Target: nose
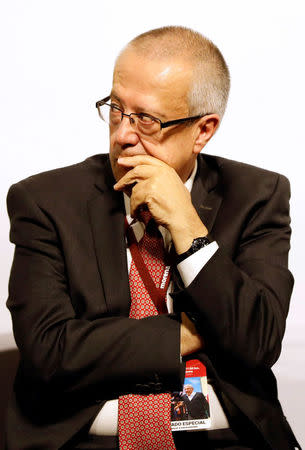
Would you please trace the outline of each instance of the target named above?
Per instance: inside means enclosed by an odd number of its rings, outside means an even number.
[[[133,119],[128,117],[129,116],[123,116],[123,117],[120,123],[115,130],[115,134],[116,142],[121,146],[131,145],[132,146],[136,145],[139,141],[139,138],[134,127],[135,126],[131,123]]]

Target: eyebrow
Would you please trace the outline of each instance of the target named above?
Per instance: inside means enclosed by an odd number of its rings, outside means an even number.
[[[149,112],[143,108],[138,107],[135,112],[138,113],[142,113],[154,116],[163,120],[167,120],[167,118],[162,113],[150,110]],[[123,103],[119,96],[112,90],[110,94],[110,97],[113,98],[123,105]]]
[[[116,99],[117,101],[121,103],[121,101],[119,97],[112,91],[111,91],[110,95],[111,99],[112,97]]]

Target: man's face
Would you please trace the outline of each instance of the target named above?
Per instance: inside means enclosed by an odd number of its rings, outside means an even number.
[[[172,120],[189,116],[187,99],[192,73],[191,65],[181,59],[159,60],[151,60],[138,54],[136,51],[128,49],[120,56],[115,68],[113,80],[113,86],[111,96],[111,101],[120,107],[126,113],[146,113],[158,118],[162,121]],[[163,161],[175,169],[184,182],[188,178],[193,168],[196,157],[193,151],[195,131],[194,124],[190,126],[183,124],[163,129],[160,139],[141,136],[130,123],[128,118],[124,117],[121,123],[115,126],[110,126],[110,158],[113,172],[117,181],[126,173],[127,169],[120,166],[117,162],[119,156],[149,155]]]
[[[191,395],[193,391],[193,387],[188,385],[184,386],[185,393],[189,396]]]

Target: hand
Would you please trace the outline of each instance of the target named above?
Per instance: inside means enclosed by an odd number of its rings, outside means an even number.
[[[192,203],[190,194],[174,169],[162,161],[149,155],[138,155],[136,156],[119,158],[117,163],[131,169],[113,186],[115,190],[125,191],[129,195],[131,190],[130,204],[131,206],[131,216],[136,217],[137,210],[140,205],[146,204],[157,223],[162,225],[170,231],[177,254],[180,254],[188,250],[195,238],[207,235],[208,231],[200,219]]]
[[[202,337],[198,333],[194,324],[183,311],[181,314],[180,341],[180,354],[183,356],[199,351],[203,347],[204,343]]]

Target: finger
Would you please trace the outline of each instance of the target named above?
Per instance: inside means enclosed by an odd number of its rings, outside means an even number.
[[[130,198],[130,209],[131,217],[136,218],[137,218],[138,214],[140,210],[143,205],[146,205],[146,193],[147,189],[146,187],[147,183],[145,180],[140,182],[135,185],[132,191],[132,194]]]
[[[125,189],[131,185],[140,181],[150,178],[155,173],[155,169],[151,166],[145,165],[140,165],[136,167],[135,167],[129,171],[114,185],[114,189],[117,190],[121,191]]]
[[[134,155],[136,156],[124,157],[119,157],[117,161],[119,165],[121,165],[125,167],[135,167],[139,165],[151,165],[159,167],[162,166],[166,166],[168,165],[164,162],[156,158],[149,155]]]

